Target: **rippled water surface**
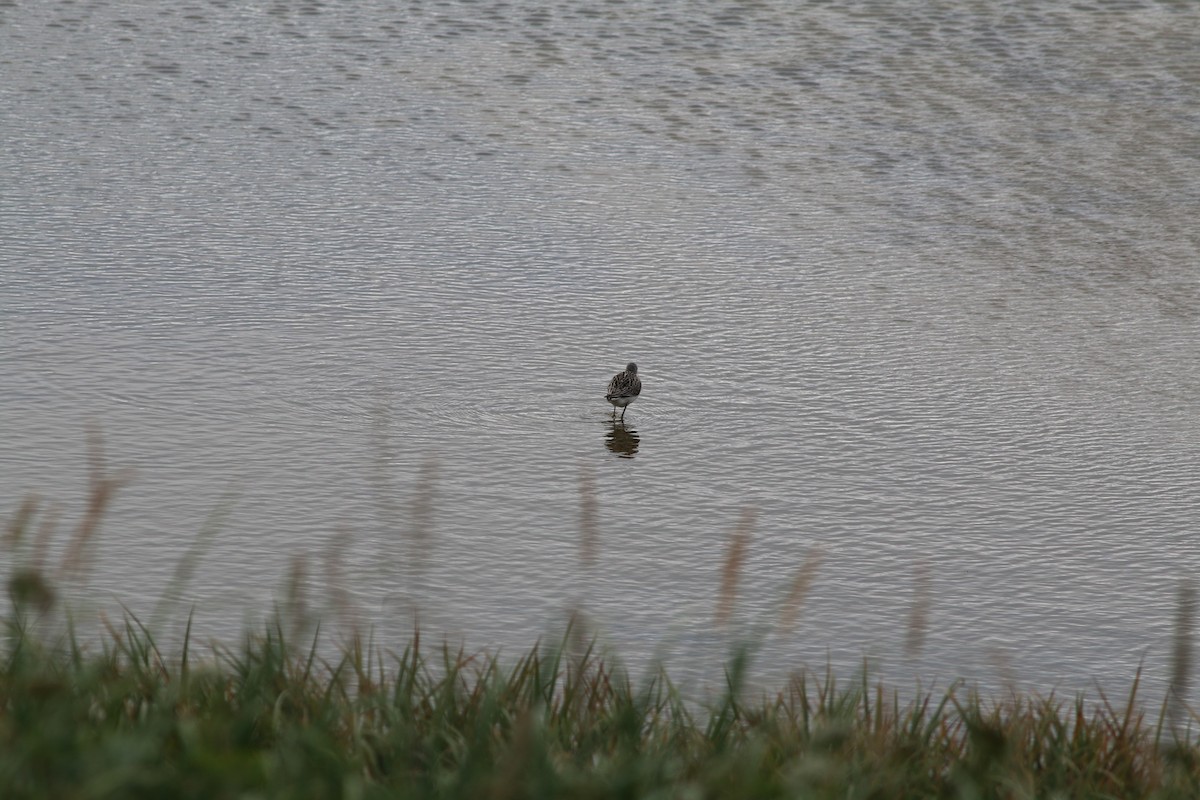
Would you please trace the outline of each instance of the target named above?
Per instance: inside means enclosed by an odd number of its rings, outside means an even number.
[[[87,426],[102,430],[108,468],[133,470],[104,519],[86,591],[148,614],[191,546],[204,555],[182,594],[204,635],[229,636],[270,610],[294,561],[315,611],[374,625],[385,645],[400,642],[417,607],[424,626],[479,644],[524,648],[578,605],[631,662],[661,654],[700,676],[724,658],[729,639],[755,628],[766,674],[831,663],[852,671],[866,654],[894,681],[968,679],[1049,689],[1128,684],[1139,665],[1162,688],[1178,581],[1200,569],[1197,330],[1200,185],[1200,5],[1168,2],[602,2],[79,2],[0,3],[0,438],[0,491],[7,516],[32,491],[59,507],[58,553],[84,510]],[[730,538],[748,508],[754,515],[731,623],[713,624]],[[639,362],[645,391],[617,427],[602,396],[607,380],[630,359]],[[821,559],[793,631],[770,630],[805,558]],[[924,642],[907,639],[912,611],[928,601]]]

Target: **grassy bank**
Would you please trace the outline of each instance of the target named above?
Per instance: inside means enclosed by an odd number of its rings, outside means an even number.
[[[282,621],[197,659],[187,631],[179,648],[161,651],[151,630],[129,615],[88,648],[80,646],[58,587],[71,584],[86,566],[88,548],[117,481],[96,470],[84,518],[54,568],[46,566],[50,524],[34,525],[36,502],[22,503],[4,533],[11,570],[4,579],[8,603],[0,617],[0,798],[753,798],[885,798],[1200,797],[1200,752],[1189,732],[1194,716],[1182,703],[1190,672],[1195,593],[1186,585],[1181,592],[1173,658],[1172,703],[1148,720],[1137,701],[1137,680],[1124,697],[1059,698],[1017,694],[985,699],[961,686],[903,701],[881,684],[803,673],[768,695],[745,686],[749,651],[734,654],[727,663],[725,691],[704,704],[683,701],[664,670],[633,679],[612,656],[596,652],[578,623],[560,641],[503,659],[412,639],[399,651],[386,651],[353,637],[338,650],[288,638],[304,626]],[[717,594],[716,624],[728,625],[754,517],[747,512],[732,535]],[[784,604],[781,625],[790,628],[818,565],[819,553],[799,568]],[[588,565],[595,551],[594,503],[585,480],[581,558]],[[910,648],[919,649],[928,598],[919,591],[909,626]],[[185,584],[196,557],[186,555],[172,585]]]
[[[1015,696],[991,703],[960,689],[901,705],[886,689],[859,681],[843,687],[830,678],[797,677],[778,694],[750,696],[739,688],[746,659],[736,656],[728,666],[728,692],[703,710],[683,704],[662,672],[637,683],[569,636],[560,648],[538,648],[511,662],[412,641],[404,652],[381,657],[354,641],[334,664],[292,649],[275,626],[200,665],[186,651],[168,660],[133,620],[113,631],[103,652],[81,653],[68,636],[46,644],[21,629],[19,612],[12,618],[0,672],[0,796],[7,798],[191,797],[566,798],[647,797],[1200,797],[1198,753],[1138,714],[1132,693],[1118,705]]]

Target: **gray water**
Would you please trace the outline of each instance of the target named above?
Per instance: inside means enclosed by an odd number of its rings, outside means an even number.
[[[1127,685],[1141,663],[1152,692],[1165,685],[1177,587],[1200,567],[1196,361],[1200,187],[1200,5],[1174,2],[454,2],[92,2],[0,3],[0,498],[9,517],[31,492],[59,511],[52,563],[85,510],[88,427],[102,432],[107,469],[131,471],[106,513],[79,598],[149,617],[172,591],[171,626],[194,605],[198,637],[229,638],[271,612],[295,563],[312,612],[335,626],[370,626],[383,646],[401,645],[413,623],[475,646],[525,648],[576,609],[631,664],[660,656],[703,681],[742,637],[759,641],[758,668],[769,680],[805,666],[853,672],[865,656],[885,679],[1070,690]],[[754,514],[731,620],[714,624],[730,538],[746,510]],[[637,360],[645,390],[618,426],[602,396],[609,377]],[[792,631],[776,624],[798,568],[821,559]],[[925,638],[912,641],[910,619],[927,602]],[[592,534],[580,509],[596,503]],[[173,580],[183,558],[196,572]]]

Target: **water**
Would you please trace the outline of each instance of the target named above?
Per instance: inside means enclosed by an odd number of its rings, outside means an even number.
[[[229,637],[270,611],[295,563],[315,614],[374,626],[385,645],[402,642],[416,608],[425,627],[478,645],[524,648],[578,607],[631,663],[662,655],[698,681],[714,674],[733,639],[755,630],[764,681],[802,666],[854,671],[866,655],[893,682],[967,680],[1063,690],[1126,686],[1141,663],[1153,695],[1164,687],[1177,585],[1200,566],[1197,538],[1197,210],[1200,206],[1200,74],[1194,56],[1200,8],[1184,3],[526,3],[79,3],[0,4],[0,376],[0,492],[8,515],[33,491],[61,511],[51,556],[60,556],[86,499],[88,425],[102,430],[108,468],[133,470],[105,517],[83,596],[151,616],[189,546],[204,554],[168,615],[178,624],[193,603],[201,636]],[[730,626],[713,625],[729,540],[746,508],[756,513]],[[646,387],[619,429],[601,395],[609,377],[633,359]],[[798,568],[819,553],[820,565],[793,632],[771,630]],[[594,486],[596,562],[582,563],[581,484]],[[918,653],[904,646],[928,574],[928,631]]]

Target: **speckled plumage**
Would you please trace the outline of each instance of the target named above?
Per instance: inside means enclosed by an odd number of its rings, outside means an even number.
[[[638,397],[642,387],[641,382],[637,375],[637,365],[631,362],[627,365],[625,370],[615,375],[608,384],[605,399],[614,406],[614,414],[617,407],[622,407],[621,419],[623,419],[626,407]]]

